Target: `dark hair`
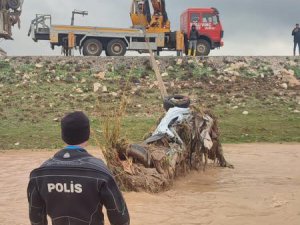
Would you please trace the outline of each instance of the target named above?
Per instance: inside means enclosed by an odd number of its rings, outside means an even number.
[[[296,26],[300,26],[299,25],[297,22]]]

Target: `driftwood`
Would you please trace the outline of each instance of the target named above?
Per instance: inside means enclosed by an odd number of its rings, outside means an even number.
[[[219,137],[219,133],[217,120],[210,112],[201,113],[194,109],[182,121],[171,124],[170,129],[176,134],[176,138],[171,138],[166,134],[159,134],[152,136],[139,144],[129,144],[124,140],[117,142],[113,148],[109,150],[111,156],[107,159],[108,165],[113,172],[119,185],[125,190],[130,191],[137,191],[158,192],[166,190],[171,187],[173,182],[176,177],[183,175],[193,170],[206,169],[208,160],[212,160],[218,165],[222,167],[227,167],[234,168],[225,159]]]

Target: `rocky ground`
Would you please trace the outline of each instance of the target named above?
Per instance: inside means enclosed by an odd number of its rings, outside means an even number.
[[[0,113],[1,121],[0,136],[1,140],[0,149],[15,148],[32,148],[57,147],[61,145],[59,141],[59,120],[66,112],[77,109],[86,111],[92,118],[95,136],[101,136],[102,131],[101,122],[119,106],[121,96],[125,94],[128,100],[127,113],[123,124],[124,132],[130,140],[137,141],[154,126],[157,119],[163,112],[161,99],[153,71],[147,57],[98,58],[89,57],[4,57],[0,59]],[[300,59],[291,57],[214,57],[202,59],[196,58],[161,57],[157,60],[169,94],[182,94],[189,95],[195,105],[211,109],[219,116],[224,142],[283,141],[300,141],[299,129],[300,119]]]

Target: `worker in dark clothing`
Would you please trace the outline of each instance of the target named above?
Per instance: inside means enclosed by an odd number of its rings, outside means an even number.
[[[296,29],[295,27],[292,33],[292,34],[294,37],[294,50],[293,52],[295,57],[296,55],[296,49],[298,44],[299,56],[300,54],[300,29],[299,24],[296,24]]]
[[[121,193],[118,188],[113,176],[102,160],[96,158],[89,154],[84,148],[86,146],[90,133],[90,128],[89,119],[81,112],[75,112],[69,114],[63,118],[61,122],[62,138],[69,146],[58,152],[40,167],[31,172],[28,188],[29,213],[31,225],[47,225],[47,215],[52,219],[52,225],[104,225],[104,216],[102,212],[103,206],[107,209],[108,219],[112,225],[130,225],[129,216],[126,204]]]
[[[188,56],[191,56],[193,52],[193,56],[196,56],[197,48],[197,44],[199,36],[199,32],[197,30],[195,25],[193,23],[190,33],[189,43]]]

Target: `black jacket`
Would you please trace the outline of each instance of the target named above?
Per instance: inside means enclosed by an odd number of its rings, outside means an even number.
[[[195,30],[191,29],[190,34],[190,39],[188,40],[198,40],[199,34],[199,33],[196,28]]]
[[[300,44],[300,27],[298,30],[295,28],[292,33],[292,34],[294,37],[294,42],[299,42]]]
[[[120,192],[112,175],[102,160],[96,159],[84,150],[79,148],[76,150],[70,150],[64,149],[55,154],[55,156],[47,161],[39,168],[32,171],[30,175],[30,179],[27,191],[28,195],[30,220],[32,225],[47,225],[47,214],[52,220],[53,225],[104,225],[104,216],[102,212],[103,205],[107,210],[108,217],[111,225],[129,225],[129,216],[126,204]]]

